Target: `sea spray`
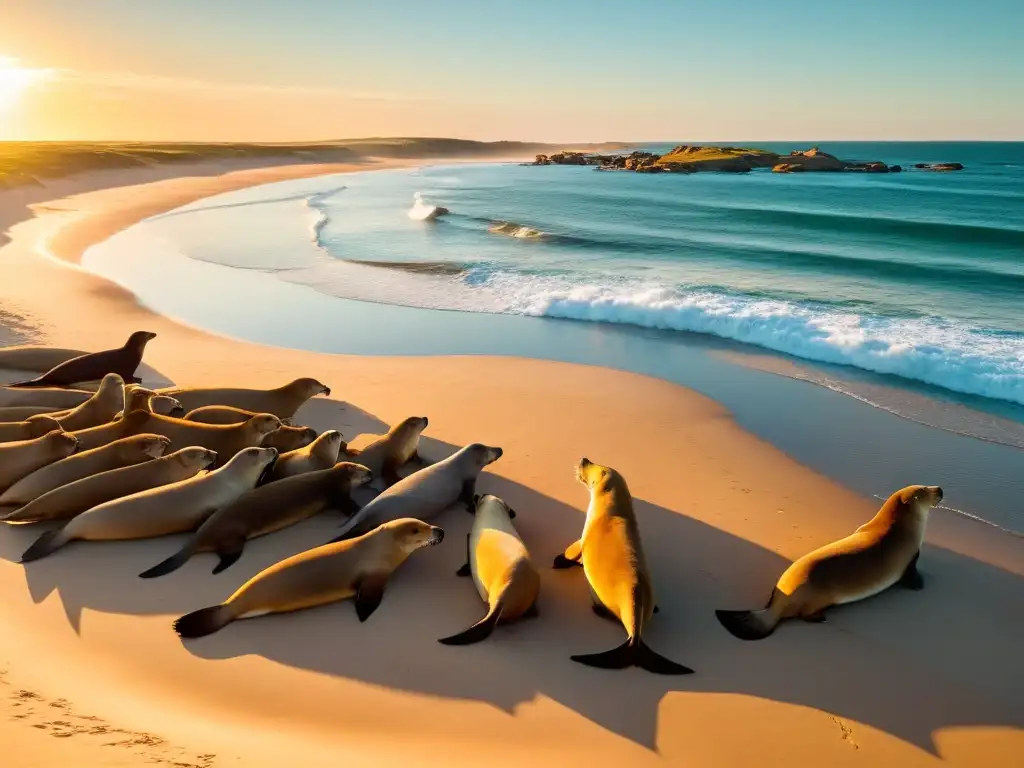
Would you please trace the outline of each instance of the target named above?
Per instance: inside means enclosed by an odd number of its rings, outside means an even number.
[[[438,206],[433,206],[425,202],[420,192],[414,193],[414,205],[408,210],[407,214],[410,219],[421,221],[426,221],[433,220],[449,213],[448,209]]]

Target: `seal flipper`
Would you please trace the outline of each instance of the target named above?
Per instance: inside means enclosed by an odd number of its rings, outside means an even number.
[[[44,532],[23,554],[19,563],[26,563],[40,559],[51,554],[71,541],[64,532],[64,528]]]
[[[693,670],[664,657],[647,647],[640,638],[631,638],[621,645],[604,653],[570,656],[572,660],[585,665],[605,669],[620,669],[632,666],[636,666],[653,673],[665,675],[677,675],[692,674]]]
[[[559,554],[554,560],[552,568],[556,569],[565,569],[577,565],[583,565],[580,561],[582,556],[582,540],[577,540],[568,546],[563,554]]]
[[[448,645],[466,645],[480,642],[491,635],[500,618],[503,608],[500,600],[491,609],[485,617],[478,622],[462,632],[445,638],[439,639],[438,642]]]
[[[172,625],[176,633],[183,638],[196,638],[211,634],[223,628],[232,620],[231,612],[227,605],[220,604],[195,611],[180,617]]]
[[[471,534],[467,533],[466,537],[467,541],[467,561],[456,573],[457,576],[462,577],[472,576],[471,563],[471,555],[470,551],[471,545]]]
[[[383,597],[389,574],[372,573],[364,576],[358,584],[355,599],[357,616],[360,622],[364,622],[379,606]]]
[[[740,610],[716,610],[715,614],[722,625],[734,636],[743,640],[760,640],[769,636],[774,630],[777,622],[772,615],[769,607],[758,611]]]
[[[924,581],[921,575],[917,569],[917,562],[921,553],[918,551],[906,568],[898,583],[902,586],[917,591],[923,589],[924,585]]]
[[[219,557],[219,562],[213,569],[212,574],[218,574],[225,570],[238,561],[244,550],[246,539],[244,535],[240,535],[222,542],[216,549],[215,552]]]
[[[465,481],[463,484],[458,500],[465,504],[469,508],[471,512],[475,512],[475,493],[476,477]]]
[[[139,578],[152,578],[161,576],[172,572],[183,566],[195,553],[192,540],[176,553],[153,567],[139,574]]]

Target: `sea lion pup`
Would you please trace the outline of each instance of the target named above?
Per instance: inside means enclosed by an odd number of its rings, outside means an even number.
[[[255,486],[261,475],[270,468],[278,453],[274,448],[249,448],[239,452],[221,468],[199,474],[178,482],[142,491],[97,505],[74,517],[61,528],[44,533],[23,554],[20,562],[27,563],[49,555],[74,540],[104,541],[149,538],[193,530],[212,514]],[[215,452],[207,450],[208,458],[216,459]]]
[[[375,475],[381,477],[387,486],[393,485],[401,479],[397,470],[412,459],[419,459],[418,450],[420,435],[428,424],[428,417],[409,417],[393,427],[385,434],[362,449],[356,450],[346,449],[346,454],[373,471]]]
[[[390,575],[416,550],[441,543],[444,530],[410,517],[390,521],[355,539],[322,545],[287,558],[261,571],[240,587],[223,603],[186,614],[175,621],[172,627],[181,638],[194,638],[212,634],[235,620],[303,609],[354,597],[357,615],[362,623],[379,607]]]
[[[81,389],[51,388],[31,389],[9,389],[5,387],[0,387],[0,407],[15,407],[24,406],[47,407],[55,411],[77,407],[94,395],[92,391]]]
[[[78,448],[78,440],[70,434],[57,429],[37,438],[0,444],[0,493],[5,491],[19,481],[37,470],[74,453]]]
[[[190,445],[199,445],[217,452],[219,457],[213,467],[220,467],[242,449],[259,446],[265,437],[280,426],[280,420],[270,413],[257,414],[244,423],[228,425],[209,425],[141,411],[137,411],[126,415],[122,421],[125,425],[123,435],[151,432],[164,435],[172,440],[172,447],[182,447]]]
[[[5,443],[29,440],[40,437],[54,430],[63,431],[60,425],[56,420],[46,416],[38,416],[29,421],[6,423],[0,423],[0,444]]]
[[[511,521],[515,514],[501,498],[486,494],[476,497],[474,522],[471,531],[467,536],[467,563],[457,572],[459,576],[471,576],[481,597],[488,605],[488,612],[481,620],[463,632],[438,640],[444,645],[463,645],[479,642],[490,636],[499,621],[506,622],[521,618],[528,618],[537,615],[536,603],[540,588],[540,576],[530,559],[528,552]]]
[[[250,490],[210,516],[178,552],[140,575],[143,579],[161,576],[178,569],[196,553],[215,552],[220,559],[212,574],[218,574],[232,565],[241,557],[247,540],[277,531],[313,516],[330,507],[344,509],[352,504],[351,491],[370,482],[373,473],[359,464],[343,462],[326,469],[304,473]]]
[[[277,448],[280,453],[284,453],[300,449],[311,444],[318,436],[316,430],[308,427],[282,425],[265,436],[260,444],[264,446]]]
[[[171,442],[168,438],[153,434],[143,434],[116,441],[98,448],[79,452],[43,467],[18,481],[0,495],[0,508],[10,506],[23,506],[55,488],[110,470],[143,462],[162,456]]]
[[[109,423],[119,412],[123,412],[125,405],[124,381],[117,373],[111,373],[104,376],[95,394],[89,400],[73,409],[60,414],[51,414],[49,418],[53,418],[68,432],[85,429]],[[28,422],[40,417],[29,417]]]
[[[213,451],[195,445],[151,460],[110,470],[83,478],[51,490],[25,505],[7,514],[2,520],[9,523],[29,523],[70,519],[90,509],[109,501],[192,478],[209,466],[217,458]]]
[[[554,568],[564,568],[581,562],[591,591],[594,613],[621,623],[628,635],[627,641],[616,648],[602,653],[570,656],[572,660],[593,667],[616,669],[635,666],[657,674],[675,675],[690,674],[693,670],[657,654],[643,641],[642,636],[656,608],[652,581],[645,556],[629,489],[623,477],[613,468],[596,464],[583,457],[576,466],[576,479],[589,488],[590,500],[582,536],[555,559]]]
[[[329,543],[353,538],[386,521],[414,516],[427,520],[460,501],[472,510],[477,477],[484,467],[499,459],[503,452],[501,448],[474,443],[464,447],[447,458],[409,475],[383,491],[343,524],[342,532]]]
[[[797,617],[810,622],[825,622],[825,611],[830,607],[871,597],[898,583],[914,590],[923,589],[923,580],[916,567],[924,537],[930,509],[941,502],[944,493],[939,486],[912,485],[896,491],[887,499],[873,518],[847,537],[823,546],[796,560],[783,573],[773,589],[766,606],[760,610],[716,610],[716,617],[731,634],[743,640],[758,640],[769,636],[781,620]]]
[[[329,430],[323,433],[307,446],[280,455],[267,482],[272,482],[307,472],[331,468],[337,463],[345,446],[341,433],[335,430]]]
[[[279,388],[266,390],[237,388],[192,388],[169,387],[157,390],[158,394],[165,394],[177,398],[188,412],[207,406],[227,406],[259,413],[271,413],[283,419],[292,417],[301,406],[317,394],[330,395],[331,389],[313,378],[299,378]]]
[[[135,331],[122,347],[78,356],[57,365],[35,379],[10,384],[6,386],[16,388],[68,386],[78,383],[99,380],[109,373],[116,373],[127,383],[138,383],[142,380],[134,375],[141,362],[147,343],[156,337],[155,333],[144,331]]]

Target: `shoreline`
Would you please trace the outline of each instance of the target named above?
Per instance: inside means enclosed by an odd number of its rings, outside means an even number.
[[[310,766],[344,749],[377,759],[381,732],[394,759],[408,764],[416,754],[451,764],[467,764],[484,744],[503,735],[517,740],[524,755],[502,752],[495,765],[548,756],[647,765],[663,760],[701,764],[755,759],[764,764],[932,765],[938,753],[950,762],[1008,764],[1022,744],[1010,669],[1022,663],[1010,648],[1014,619],[988,610],[1020,598],[1019,547],[976,530],[966,537],[954,521],[932,519],[922,569],[937,585],[909,602],[894,593],[843,612],[826,628],[790,626],[767,646],[733,642],[715,622],[711,608],[757,601],[786,561],[866,520],[878,505],[815,473],[738,427],[727,410],[704,396],[658,379],[600,368],[530,359],[452,356],[409,358],[310,353],[228,339],[163,318],[138,305],[132,294],[96,276],[39,260],[40,241],[67,256],[128,226],[136,213],[199,190],[203,183],[179,178],[160,188],[117,187],[34,209],[41,217],[18,224],[0,262],[1,294],[50,345],[95,348],[112,345],[128,324],[158,331],[145,362],[177,383],[200,384],[242,379],[270,387],[297,375],[316,375],[329,384],[344,404],[319,398],[299,413],[318,429],[339,426],[356,445],[410,412],[429,412],[426,454],[435,458],[472,439],[504,446],[507,455],[481,478],[481,491],[498,492],[527,514],[516,520],[536,562],[542,567],[577,529],[586,500],[567,469],[580,453],[621,468],[631,485],[667,619],[652,631],[653,643],[699,671],[676,690],[639,675],[604,676],[571,666],[567,654],[613,641],[617,632],[590,617],[579,580],[543,571],[542,599],[550,601],[539,624],[509,628],[501,638],[459,654],[439,650],[433,638],[480,612],[475,596],[450,575],[462,554],[450,546],[406,565],[375,622],[357,626],[345,604],[243,627],[189,649],[168,630],[171,613],[194,609],[281,556],[320,542],[335,521],[316,519],[253,543],[242,562],[215,581],[203,565],[156,585],[138,585],[133,575],[174,545],[170,540],[79,547],[29,569],[11,562],[31,532],[3,530],[0,577],[13,598],[0,611],[19,631],[0,643],[0,663],[47,695],[147,732],[160,722],[162,739],[226,756],[239,746],[176,712],[197,709],[251,739],[243,765],[273,764],[268,753],[313,744]],[[812,680],[779,679],[772,670],[803,669],[809,661],[832,679],[832,690],[820,691]],[[972,617],[949,638],[931,638],[937,620],[948,618],[948,599]],[[61,662],[45,671],[24,651],[35,644],[48,647]],[[412,655],[410,676],[389,672],[387,654]],[[615,691],[640,706],[628,714],[602,700]],[[111,573],[82,573],[99,555],[117,560]],[[468,523],[447,512],[441,522],[456,541]],[[665,469],[667,455],[685,468],[685,492]],[[257,732],[287,712],[289,721],[272,739]],[[972,606],[967,595],[982,584],[993,596]],[[388,726],[397,716],[417,723],[396,736]],[[801,500],[829,498],[827,516]],[[857,678],[878,680],[885,692],[865,690]],[[289,647],[289,636],[309,643],[300,654]],[[802,735],[779,738],[777,728],[789,725]],[[497,676],[476,682],[481,667]],[[896,656],[881,662],[879,645]],[[118,683],[103,691],[104,675]],[[951,658],[962,668],[944,671]]]

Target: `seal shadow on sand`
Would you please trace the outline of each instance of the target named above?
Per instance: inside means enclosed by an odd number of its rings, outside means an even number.
[[[715,608],[759,608],[788,561],[767,549],[682,514],[636,498],[636,508],[661,610],[644,636],[655,650],[696,670],[686,677],[662,677],[638,670],[597,670],[572,663],[570,654],[606,651],[624,640],[622,628],[593,614],[582,569],[551,570],[551,560],[581,532],[587,496],[580,485],[578,507],[570,506],[500,476],[500,462],[481,475],[476,490],[500,495],[518,512],[515,523],[543,577],[538,618],[499,626],[491,637],[476,646],[447,647],[436,640],[471,625],[486,612],[471,582],[454,575],[464,560],[471,515],[456,507],[434,520],[447,531],[442,546],[413,555],[392,578],[380,608],[362,625],[349,601],[293,613],[236,622],[213,635],[185,643],[189,651],[207,660],[256,654],[279,663],[415,693],[486,702],[514,716],[517,706],[543,695],[645,748],[656,750],[658,706],[675,691],[744,694],[812,708],[878,728],[935,755],[932,732],[946,727],[1020,725],[1012,714],[1019,649],[1010,638],[979,638],[970,613],[983,610],[970,596],[982,589],[1004,608],[1020,603],[1022,584],[1013,574],[934,546],[925,546],[920,568],[927,584],[923,593],[895,588],[871,600],[831,611],[826,625],[784,622],[771,637],[755,643],[736,640],[715,620]],[[224,599],[243,582],[273,562],[331,539],[343,517],[330,511],[301,524],[249,542],[238,564],[214,577],[215,555],[198,555],[176,573],[149,581],[137,575],[176,550],[184,536],[130,542],[78,543],[26,567],[28,586],[36,603],[58,590],[70,622],[78,629],[82,608],[125,614],[169,614],[167,632],[174,617]],[[386,431],[386,424],[348,404],[318,398],[304,406],[297,418],[341,430],[346,437]],[[39,526],[5,526],[0,538],[0,557],[15,561],[40,532]],[[458,448],[423,436],[420,451],[433,462]],[[990,685],[979,692],[978,679]]]

